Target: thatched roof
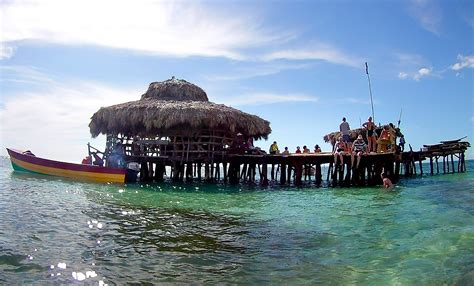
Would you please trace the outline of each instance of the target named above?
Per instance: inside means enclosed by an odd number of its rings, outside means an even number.
[[[247,136],[251,136],[257,139],[262,137],[266,138],[271,132],[269,122],[258,117],[224,105],[210,102],[205,92],[199,87],[184,80],[179,80],[174,78],[161,82],[155,82],[151,83],[146,93],[142,95],[140,100],[100,108],[92,117],[89,125],[91,134],[95,137],[100,134],[150,135],[159,135],[163,136],[179,134],[193,135],[201,130],[212,129],[222,129],[234,133],[241,133]]]

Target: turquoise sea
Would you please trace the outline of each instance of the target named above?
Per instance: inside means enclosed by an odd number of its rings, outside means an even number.
[[[66,284],[109,285],[138,284],[208,284],[213,285],[238,284],[251,285],[274,284],[301,285],[472,285],[474,280],[474,161],[468,161],[468,173],[417,177],[401,180],[393,191],[387,191],[378,187],[358,188],[275,187],[214,185],[202,183],[188,184],[114,185],[86,183],[18,173],[14,173],[7,158],[0,158],[0,285],[32,284],[47,285]]]

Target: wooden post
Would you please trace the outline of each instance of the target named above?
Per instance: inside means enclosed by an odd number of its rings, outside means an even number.
[[[210,181],[213,181],[214,179],[214,162],[211,162],[210,165]]]
[[[285,184],[286,182],[286,174],[287,170],[286,169],[287,165],[284,163],[281,164],[280,180],[280,184]]]
[[[400,161],[396,161],[395,164],[395,177],[397,181],[399,179],[400,171]]]
[[[197,164],[197,172],[198,180],[201,181],[202,177],[202,164],[203,163],[199,162]]]
[[[246,181],[247,167],[248,167],[246,163],[244,163],[242,169],[242,171],[240,176],[241,180],[243,177],[244,181]]]
[[[318,162],[315,166],[315,177],[316,185],[319,186],[321,185],[322,177],[321,164],[319,163]]]
[[[422,161],[420,158],[419,162],[420,170],[420,175],[423,175],[423,172]]]
[[[437,174],[439,174],[439,161],[438,163],[439,156],[436,156],[435,158],[436,164]]]
[[[264,186],[268,185],[267,170],[268,167],[266,163],[263,163],[262,166],[261,182]],[[273,176],[273,171],[272,174]]]
[[[330,176],[333,170],[333,163],[331,163],[333,162],[329,163],[327,175],[327,177],[326,181],[329,182]]]
[[[187,163],[186,168],[186,180],[188,181],[192,181],[193,177],[193,164],[191,163]]]
[[[223,172],[224,182],[227,182],[228,177],[227,166],[227,162],[225,162],[221,163],[223,164]]]
[[[296,163],[295,166],[295,185],[301,185],[302,183],[302,167],[301,163]]]
[[[210,172],[209,165],[208,163],[205,163],[204,168],[204,176],[206,181],[209,181],[210,179],[209,170]]]
[[[349,162],[345,164],[346,169],[346,173],[345,177],[344,182],[346,185],[350,185],[351,175],[351,167],[350,160]]]
[[[148,163],[146,161],[141,163],[140,178],[141,181],[149,181],[149,174],[148,167]]]
[[[453,175],[455,173],[454,170],[454,156],[455,155],[451,154],[451,166],[453,170]]]
[[[272,164],[271,171],[271,179],[272,181],[275,180],[275,175],[274,170],[275,164]]]
[[[446,174],[446,166],[445,162],[446,158],[445,160],[445,156],[443,153],[443,174]]]
[[[155,181],[159,182],[163,182],[164,181],[164,177],[165,165],[162,163],[158,163],[156,164],[155,175]]]
[[[292,167],[293,167],[291,163],[289,165],[288,163],[287,174],[287,179],[288,183],[291,183],[291,179]]]
[[[433,163],[433,157],[430,156],[430,174],[433,175],[434,174]]]
[[[184,180],[185,164],[183,163],[182,162],[179,166],[179,181],[182,181],[180,182],[184,181]]]

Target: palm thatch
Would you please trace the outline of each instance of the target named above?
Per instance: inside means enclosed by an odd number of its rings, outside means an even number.
[[[199,87],[184,80],[179,80],[174,78],[161,82],[152,82],[147,91],[139,100],[101,108],[92,116],[89,126],[93,138],[101,134],[115,134],[165,136],[178,134],[183,135],[191,135],[198,134],[200,130],[227,130],[233,133],[241,133],[247,136],[251,136],[256,139],[265,138],[271,133],[269,122],[258,117],[224,105],[209,102],[206,93]]]

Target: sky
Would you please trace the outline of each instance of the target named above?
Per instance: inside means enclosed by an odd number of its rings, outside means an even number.
[[[91,116],[101,107],[139,99],[151,82],[167,80],[173,76],[186,80],[203,88],[212,102],[226,104],[270,121],[272,132],[267,140],[255,141],[256,145],[266,150],[276,140],[281,149],[287,145],[292,152],[298,146],[319,144],[324,151],[330,151],[331,145],[323,141],[323,135],[337,130],[342,118],[346,116],[351,128],[359,128],[372,113],[368,81],[365,66],[368,62],[376,123],[399,122],[407,142],[415,151],[426,145],[467,136],[466,140],[474,144],[474,2],[453,0],[359,1],[216,1],[40,0],[19,1],[1,0],[0,8],[0,155],[7,155],[5,148],[28,149],[39,156],[52,159],[78,162],[86,155],[88,142],[101,149],[105,144],[105,136],[91,138],[88,126]],[[474,147],[467,152],[468,158],[474,159]]]

